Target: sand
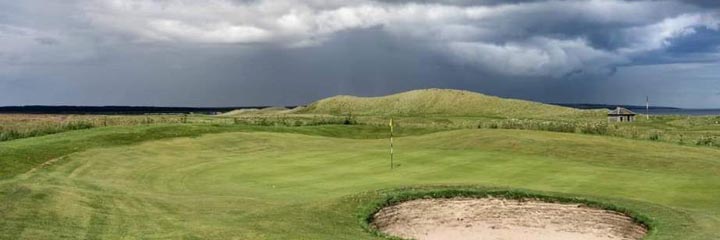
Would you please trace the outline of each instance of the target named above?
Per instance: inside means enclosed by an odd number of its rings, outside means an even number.
[[[373,225],[379,230],[390,235],[407,239],[428,240],[452,239],[457,240],[566,240],[634,240],[641,239],[648,233],[645,227],[636,223],[629,217],[623,214],[606,210],[591,208],[578,204],[569,204],[549,203],[536,200],[516,200],[492,198],[455,198],[451,199],[423,199],[409,201],[385,208],[375,214]]]

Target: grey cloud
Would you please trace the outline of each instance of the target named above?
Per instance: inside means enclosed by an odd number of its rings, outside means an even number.
[[[298,104],[335,94],[377,95],[423,87],[446,87],[470,89],[502,96],[557,102],[580,101],[604,101],[616,97],[606,86],[620,86],[653,75],[642,71],[658,71],[652,65],[677,63],[708,64],[720,61],[720,51],[717,47],[697,48],[698,42],[705,46],[718,46],[719,11],[711,2],[677,1],[475,1],[463,0],[371,1],[213,0],[200,2],[187,0],[133,1],[79,0],[56,2],[29,0],[0,2],[0,102],[36,104],[59,102],[74,104],[192,105],[197,106],[237,105]],[[705,75],[689,74],[686,90],[699,89],[710,82]],[[677,88],[667,77],[662,83]],[[706,96],[714,93],[700,91]]]
[[[696,5],[701,7],[714,8],[720,8],[720,1],[714,0],[682,0],[682,2],[684,2],[688,4]]]
[[[381,26],[384,31],[409,41],[425,43],[428,49],[444,51],[446,56],[508,75],[539,74],[543,76],[561,76],[574,72],[604,72],[636,55],[667,47],[670,40],[690,34],[698,27],[718,28],[720,19],[716,13],[699,8],[694,5],[671,1],[602,1],[522,1],[502,4],[472,5],[465,1],[447,1],[431,3],[424,1],[382,2],[356,0],[342,4],[319,1],[302,2],[285,0],[230,3],[224,1],[194,2],[176,0],[163,2],[137,1],[127,4],[115,1],[101,1],[82,8],[96,26],[132,36],[142,42],[184,42],[229,44],[274,44],[278,47],[304,47],[320,45],[340,32]],[[483,59],[487,52],[490,57],[505,59],[510,63],[498,67],[495,61]],[[537,61],[519,64],[512,59],[526,58]]]
[[[59,43],[59,42],[57,39],[49,37],[37,37],[39,38],[35,38],[35,41],[41,44],[48,45],[55,45]]]

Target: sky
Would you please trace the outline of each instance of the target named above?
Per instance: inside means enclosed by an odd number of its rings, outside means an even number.
[[[652,105],[697,108],[720,108],[720,1],[631,1],[609,0],[581,1],[531,0],[374,0],[209,0],[205,1],[185,0],[0,0],[0,106],[19,105],[121,105],[210,107],[239,106],[302,105],[321,98],[342,94],[365,96],[377,96],[420,88],[448,88],[463,89],[498,96],[554,103],[643,104],[648,95]]]

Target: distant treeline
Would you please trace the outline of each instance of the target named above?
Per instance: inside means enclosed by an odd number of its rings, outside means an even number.
[[[232,107],[220,107],[216,108],[208,107],[165,107],[143,106],[48,106],[35,105],[31,106],[10,106],[0,107],[0,113],[42,114],[105,114],[110,115],[114,114],[123,115],[161,114],[180,114],[199,113],[210,114],[220,112],[226,112],[238,109],[264,108],[269,106],[254,106]]]

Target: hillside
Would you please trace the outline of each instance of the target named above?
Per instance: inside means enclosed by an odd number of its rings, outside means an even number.
[[[451,116],[474,116],[508,118],[537,118],[576,115],[580,115],[585,111],[564,107],[528,101],[496,97],[468,91],[447,89],[425,89],[405,92],[379,97],[337,96],[320,100],[294,112],[299,113],[328,114],[381,115],[415,116],[438,115]]]

